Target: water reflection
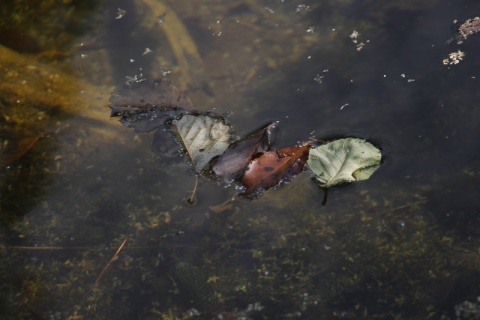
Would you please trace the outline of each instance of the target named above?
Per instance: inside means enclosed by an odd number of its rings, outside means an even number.
[[[181,5],[173,1],[108,2],[77,18],[88,17],[94,32],[86,32],[70,50],[65,44],[52,47],[69,54],[45,54],[48,46],[34,49],[34,56],[2,49],[0,53],[3,73],[0,97],[2,139],[21,138],[47,131],[52,132],[26,155],[1,172],[1,313],[3,318],[74,319],[157,319],[207,317],[219,314],[228,319],[424,318],[469,319],[477,309],[479,273],[476,183],[478,179],[478,89],[477,35],[473,35],[460,46],[443,44],[452,37],[452,21],[469,19],[474,2],[450,3],[438,2],[341,2],[303,3],[310,9],[297,11],[299,3],[243,1],[229,4],[212,0]],[[189,89],[196,104],[228,114],[240,137],[270,121],[281,120],[274,147],[290,146],[313,135],[318,138],[354,135],[378,141],[389,160],[369,181],[332,189],[327,207],[321,205],[323,194],[305,173],[292,182],[253,201],[237,199],[215,214],[210,208],[230,198],[236,191],[204,178],[200,183],[197,206],[184,203],[192,188],[193,170],[186,161],[160,165],[150,154],[153,135],[133,133],[109,118],[108,101],[111,92],[132,76],[157,77],[167,70],[174,83]],[[187,59],[188,71],[176,59],[172,42],[161,28],[168,27],[174,12],[184,26],[202,58],[200,67]],[[458,65],[444,66],[442,60],[459,48],[467,54]],[[126,238],[126,245],[95,287],[96,279]],[[169,6],[162,26],[155,22],[166,10],[149,10]],[[354,30],[358,32],[356,44],[351,37]],[[127,12],[117,20],[119,8]]]

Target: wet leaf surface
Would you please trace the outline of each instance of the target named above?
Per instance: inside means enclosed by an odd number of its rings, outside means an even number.
[[[316,179],[320,184],[321,187],[327,188],[341,183],[368,179],[380,165],[381,159],[381,154],[379,149],[370,143],[362,139],[356,138],[346,138],[333,141],[310,150],[310,156],[308,160],[308,164],[310,168],[316,175]]]
[[[214,117],[207,115],[184,115],[178,120],[173,121],[173,125],[178,132],[180,139],[191,159],[197,173],[202,171],[213,158],[223,153],[229,147],[230,131],[230,126],[226,125],[221,117]]]
[[[178,151],[168,129],[175,134],[190,158],[196,174],[202,173],[208,166],[214,176],[227,183],[238,181],[245,189],[243,195],[259,194],[263,191],[292,180],[298,173],[302,172],[307,161],[321,187],[326,188],[343,182],[367,179],[380,165],[381,155],[379,150],[368,142],[358,138],[339,139],[318,147],[312,148],[312,141],[300,146],[291,147],[269,151],[271,131],[275,126],[276,122],[269,123],[246,137],[230,145],[231,129],[223,118],[213,113],[202,113],[194,110],[194,105],[184,92],[171,84],[170,80],[163,78],[149,82],[145,80],[136,80],[128,83],[110,98],[112,112],[112,116],[122,116],[121,121],[125,126],[132,127],[138,132],[156,131],[152,145],[152,150],[157,156],[157,163],[167,165],[178,155]],[[196,175],[194,190],[187,201],[194,204],[198,183],[198,175]],[[324,204],[327,202],[325,193]]]
[[[236,179],[240,177],[255,154],[267,151],[269,147],[271,131],[274,127],[276,123],[269,123],[269,124],[256,131],[245,138],[231,145],[214,163],[212,169],[216,176],[228,182]]]
[[[251,162],[242,179],[242,184],[245,188],[245,194],[250,194],[254,192],[261,191],[274,187],[284,182],[289,182],[298,174],[303,171],[311,146],[311,142],[301,146],[289,147],[278,150],[274,150],[266,152]]]

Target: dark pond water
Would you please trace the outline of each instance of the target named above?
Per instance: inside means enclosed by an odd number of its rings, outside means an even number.
[[[225,1],[173,1],[140,0],[126,1],[45,3],[37,6],[21,1],[7,1],[1,20],[0,134],[2,167],[0,171],[0,319],[453,319],[477,319],[480,308],[480,199],[476,190],[480,174],[480,87],[480,34],[473,34],[458,45],[455,31],[466,20],[480,14],[478,1]],[[153,133],[137,133],[109,117],[109,95],[134,77],[150,79],[165,75],[188,93],[199,110],[214,110],[225,116],[239,138],[271,121],[280,121],[273,135],[273,148],[282,148],[312,139],[330,139],[348,136],[363,137],[381,148],[384,159],[381,167],[369,180],[331,188],[326,206],[322,205],[324,195],[306,171],[294,180],[253,200],[238,197],[229,203],[237,188],[201,176],[195,205],[185,201],[195,185],[195,173],[186,156],[178,156],[178,144],[157,145],[152,152]],[[458,64],[444,64],[450,53],[465,52]]]

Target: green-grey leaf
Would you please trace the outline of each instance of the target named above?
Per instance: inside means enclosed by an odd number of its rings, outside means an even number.
[[[223,122],[223,119],[204,115],[183,115],[181,119],[173,121],[173,122],[197,172],[202,171],[212,158],[223,153],[229,147],[230,131],[230,127]]]
[[[370,143],[362,139],[356,138],[346,138],[333,141],[315,148],[310,149],[309,158],[307,162],[309,167],[314,173],[321,187],[327,188],[341,183],[368,179],[379,167],[381,160],[381,153],[379,149]]]

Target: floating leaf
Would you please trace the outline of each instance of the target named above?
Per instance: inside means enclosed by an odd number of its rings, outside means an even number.
[[[302,172],[307,162],[325,192],[324,205],[328,187],[345,182],[368,179],[380,165],[381,159],[380,150],[364,140],[357,138],[340,139],[312,149],[312,141],[304,145],[269,151],[270,135],[275,123],[271,123],[256,131],[250,135],[230,145],[230,126],[225,123],[223,118],[194,110],[193,104],[184,92],[173,86],[168,79],[162,78],[151,82],[135,79],[119,90],[110,97],[112,116],[121,116],[121,122],[126,126],[132,127],[138,132],[156,131],[152,148],[156,154],[161,154],[164,161],[168,154],[175,150],[164,127],[166,123],[178,136],[194,167],[195,173],[195,187],[187,202],[194,203],[199,176],[207,167],[211,168],[216,177],[229,182],[239,179],[244,188],[244,196],[260,192],[292,180],[298,173]],[[175,158],[175,153],[169,158]],[[220,210],[225,208],[214,208]]]
[[[212,169],[216,176],[227,181],[232,181],[239,177],[243,172],[252,158],[254,154],[265,152],[269,147],[271,130],[275,126],[276,122],[267,125],[256,131],[245,138],[231,145],[214,163]]]
[[[266,152],[251,162],[244,174],[242,180],[242,184],[245,188],[245,194],[251,194],[252,192],[265,190],[278,185],[283,182],[289,182],[299,173],[303,171],[306,162],[308,157],[308,152],[311,147],[311,143],[308,143],[302,146],[289,147],[278,150],[274,150]]]
[[[218,117],[216,118],[206,115],[184,115],[178,120],[173,121],[173,124],[177,130],[182,142],[186,150],[189,155],[197,173],[201,172],[206,166],[212,158],[221,154],[228,148],[230,136],[230,127],[224,123],[223,119]]]
[[[193,110],[194,105],[185,92],[172,85],[169,79],[165,78],[161,78],[152,81],[142,80],[137,80],[126,84],[111,96],[109,100],[111,104],[111,116],[121,116],[120,120],[125,126],[134,128],[136,132],[148,132],[163,126],[166,119],[176,117],[179,111],[186,110]]]
[[[329,143],[311,149],[308,161],[308,165],[315,175],[317,180],[324,189],[341,183],[368,179],[380,165],[381,159],[381,153],[379,149],[370,143],[360,138],[346,138],[333,141]]]

